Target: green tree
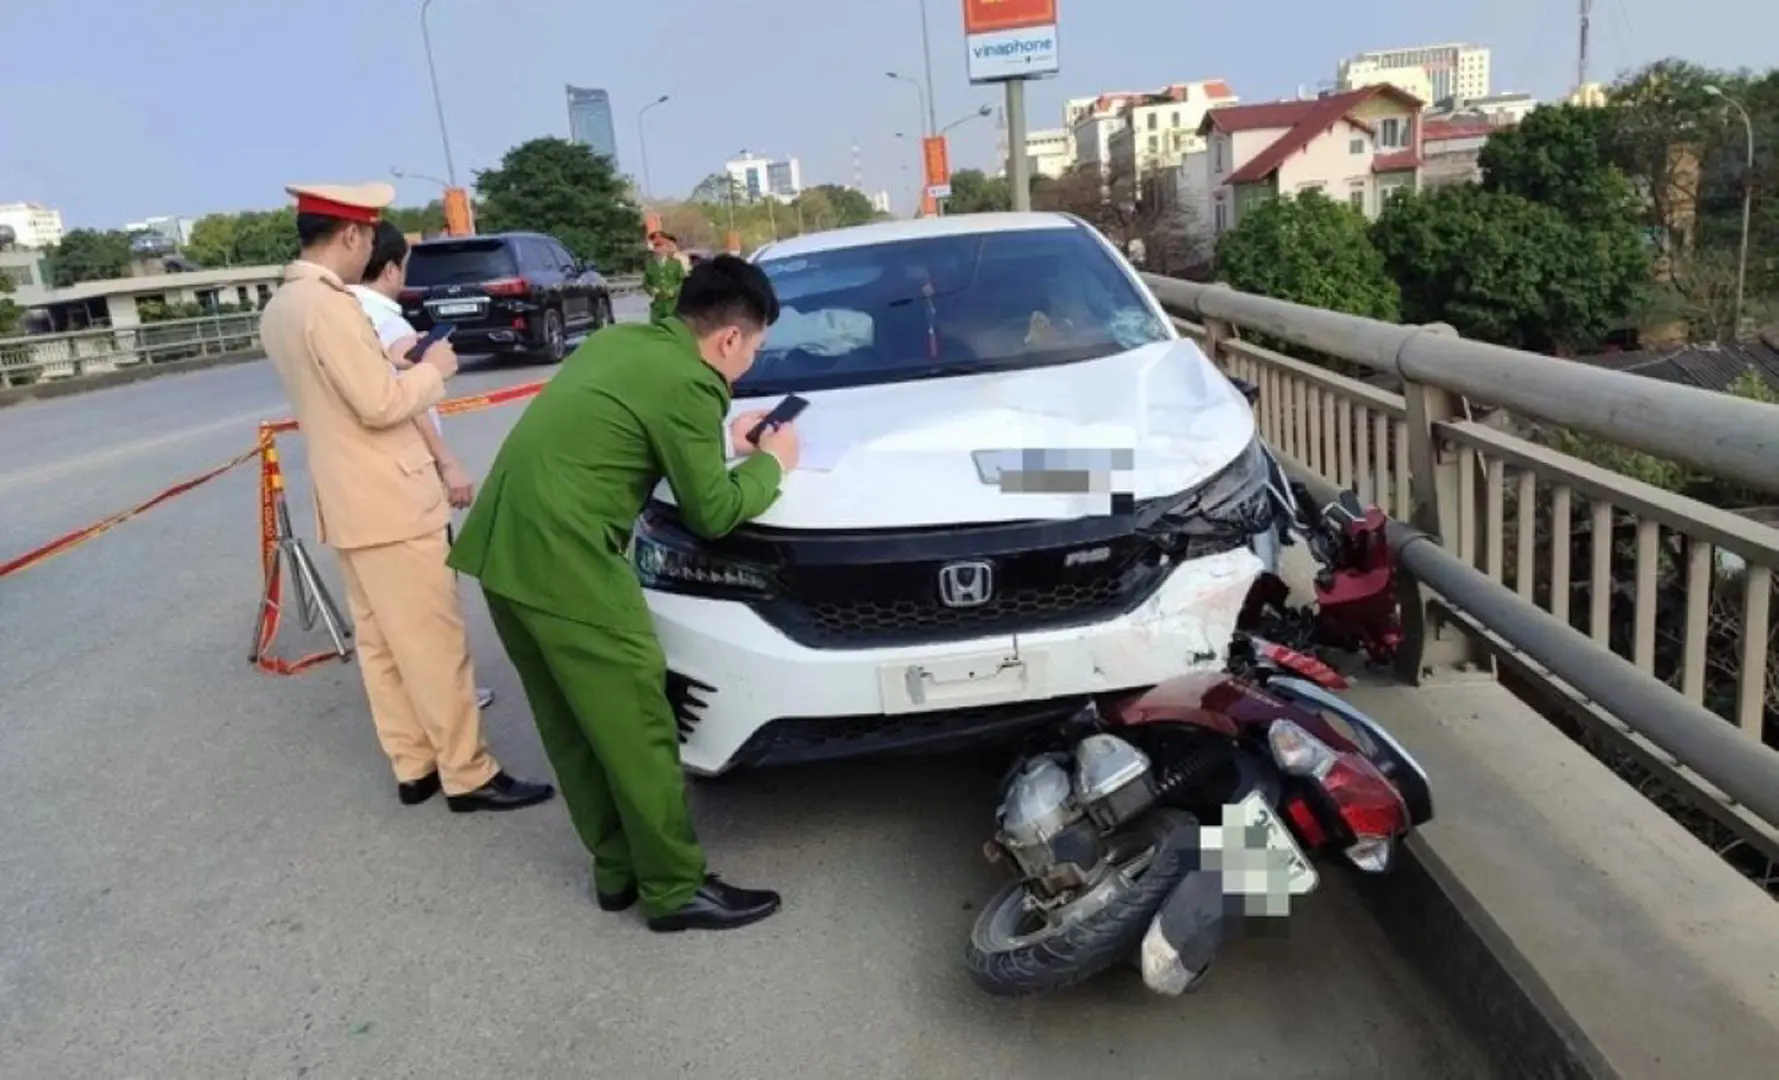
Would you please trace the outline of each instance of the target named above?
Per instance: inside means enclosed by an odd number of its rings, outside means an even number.
[[[65,287],[82,282],[122,277],[128,273],[131,257],[129,238],[123,232],[76,229],[65,234],[58,245],[47,250],[48,278],[55,287]]]
[[[1564,105],[1537,109],[1515,128],[1493,134],[1481,153],[1482,184],[1450,186],[1392,199],[1370,232],[1403,296],[1403,316],[1411,322],[1447,322],[1467,336],[1506,346],[1570,355],[1597,347],[1611,331],[1625,326],[1642,305],[1649,274],[1649,251],[1639,220],[1640,202],[1635,188],[1607,154],[1614,118],[1606,111]]]
[[[1569,222],[1587,226],[1618,227],[1639,217],[1639,198],[1630,180],[1614,164],[1608,150],[1614,118],[1610,111],[1564,104],[1543,106],[1533,111],[1515,127],[1497,132],[1488,139],[1479,156],[1484,191],[1511,193],[1559,212]]]
[[[874,208],[869,197],[857,189],[837,184],[821,184],[805,190],[804,195],[823,199],[833,212],[833,219],[820,227],[826,228],[854,226],[871,222],[882,217]]]
[[[1465,336],[1510,347],[1572,355],[1597,344],[1629,314],[1647,270],[1647,258],[1634,230],[1623,226],[1590,228],[1568,217],[1560,209],[1509,193],[1465,184],[1446,187],[1392,200],[1371,229],[1372,242],[1401,291],[1403,319],[1410,322],[1447,322]]]
[[[1642,222],[1657,246],[1656,268],[1662,316],[1684,320],[1694,337],[1717,338],[1731,336],[1748,132],[1738,112],[1705,88],[1714,86],[1747,109],[1753,131],[1755,155],[1747,296],[1751,316],[1779,319],[1779,262],[1759,256],[1779,248],[1779,185],[1779,68],[1758,76],[1743,72],[1714,71],[1678,59],[1655,62],[1618,80],[1611,92],[1609,156],[1643,193]]]
[[[236,235],[238,216],[233,214],[209,214],[198,219],[192,227],[190,238],[184,246],[185,257],[205,267],[222,267],[235,265]]]
[[[499,167],[479,172],[475,181],[480,198],[479,228],[485,231],[531,230],[553,236],[580,256],[609,271],[631,271],[641,264],[644,252],[641,211],[630,199],[626,181],[615,172],[609,159],[594,153],[590,148],[554,137],[532,139],[508,151]]]
[[[1223,235],[1216,247],[1218,276],[1240,290],[1350,314],[1392,321],[1397,318],[1401,301],[1399,289],[1387,271],[1384,259],[1368,238],[1366,220],[1357,210],[1313,192],[1270,200],[1245,211],[1235,227]]]
[[[384,217],[401,229],[404,234],[420,234],[424,236],[433,236],[445,232],[446,218],[442,200],[434,200],[421,207],[395,207],[385,212]]]
[[[989,178],[982,170],[964,169],[953,173],[951,177],[952,195],[946,200],[945,209],[946,213],[966,213],[1004,211],[1010,210],[1012,206],[1011,194],[1007,180],[1003,178]]]

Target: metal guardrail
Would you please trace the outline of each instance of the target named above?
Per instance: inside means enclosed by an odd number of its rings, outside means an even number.
[[[99,374],[135,366],[252,349],[258,347],[258,312],[149,323],[133,326],[0,339],[0,388]]]
[[[62,333],[0,338],[0,389],[43,381],[78,378],[132,367],[259,348],[259,312],[246,312]],[[641,290],[640,275],[608,278],[612,295],[628,295]]]
[[[1260,387],[1260,427],[1271,444],[1303,472],[1332,486],[1352,486],[1393,515],[1405,565],[1425,589],[1411,677],[1485,654],[1567,702],[1571,712],[1770,858],[1779,859],[1779,754],[1762,743],[1763,727],[1779,723],[1779,687],[1772,610],[1779,530],[1574,458],[1515,432],[1515,424],[1542,422],[1668,459],[1757,490],[1779,491],[1779,407],[1463,339],[1447,328],[1392,325],[1202,284],[1149,276],[1147,282],[1181,327],[1225,370]],[[1399,378],[1404,392],[1394,393],[1239,338],[1246,330]],[[1474,418],[1474,405],[1505,410],[1485,423]]]

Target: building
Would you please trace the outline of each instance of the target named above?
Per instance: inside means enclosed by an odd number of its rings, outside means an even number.
[[[880,214],[891,214],[891,196],[889,190],[880,190],[869,197],[873,211]]]
[[[1453,97],[1478,98],[1490,95],[1490,50],[1486,47],[1454,43],[1393,49],[1363,53],[1340,62],[1337,69],[1337,89],[1350,91],[1381,83],[1391,83],[1427,102]],[[1411,69],[1423,73],[1427,79],[1426,96],[1420,96],[1418,77],[1403,69]],[[1414,86],[1404,86],[1396,79],[1406,79]]]
[[[1425,111],[1428,120],[1479,120],[1499,126],[1510,126],[1520,122],[1540,104],[1530,93],[1502,93],[1474,98],[1453,97],[1437,101]]]
[[[1160,91],[1130,100],[1122,112],[1123,124],[1108,141],[1112,171],[1121,176],[1142,178],[1179,167],[1187,156],[1204,148],[1204,140],[1198,131],[1208,110],[1237,104],[1239,100],[1222,79],[1172,84]]]
[[[757,156],[748,151],[743,151],[740,157],[725,163],[725,169],[735,188],[737,197],[746,201],[753,201],[770,196],[781,202],[788,202],[796,198],[802,190],[799,161],[795,158],[771,159]]]
[[[1609,101],[1609,89],[1605,84],[1597,82],[1590,82],[1580,86],[1572,92],[1568,99],[1568,103],[1584,107],[1604,107]]]
[[[181,247],[190,242],[191,234],[197,219],[168,216],[155,216],[141,221],[126,224],[123,228],[124,233],[134,236],[151,235],[160,237],[175,247]]]
[[[590,147],[594,152],[609,159],[614,169],[618,169],[618,153],[609,95],[605,90],[581,88],[569,85],[566,90],[571,142]]]
[[[1097,164],[1103,172],[1111,169],[1111,137],[1125,126],[1124,111],[1130,103],[1148,96],[1141,92],[1120,92],[1100,95],[1094,98],[1070,100],[1065,107],[1065,115],[1074,152],[1073,165]]]
[[[1347,78],[1337,82],[1337,88],[1349,90],[1378,85],[1392,85],[1424,101],[1435,101],[1434,83],[1428,71],[1421,66],[1399,67],[1380,67],[1362,64]]]
[[[1195,189],[1208,192],[1210,236],[1216,237],[1237,225],[1244,211],[1262,200],[1314,191],[1350,204],[1373,218],[1394,193],[1419,189],[1422,163],[1422,101],[1387,83],[1305,99],[1207,110],[1199,132],[1208,141],[1203,159],[1193,158],[1203,178],[1181,176],[1182,197],[1191,198]]]
[[[107,327],[124,328],[140,325],[144,308],[156,305],[167,307],[193,306],[212,312],[224,305],[261,308],[284,278],[282,264],[197,270],[193,272],[156,274],[82,282],[72,286],[45,290],[31,299],[30,307],[45,314],[46,329],[58,332]]]
[[[15,247],[0,250],[0,274],[10,281],[13,290],[6,297],[21,307],[28,309],[45,301],[50,294],[43,251],[33,248]]]
[[[1438,119],[1428,116],[1423,119],[1422,149],[1423,161],[1421,180],[1423,187],[1431,188],[1460,183],[1480,181],[1479,154],[1490,136],[1504,126],[1476,117]]]
[[[0,205],[0,226],[12,229],[14,244],[19,247],[39,249],[59,245],[64,233],[62,218],[58,210],[38,203],[20,202]]]
[[[1049,177],[1053,179],[1061,176],[1073,165],[1075,156],[1070,131],[1065,128],[1029,130],[1026,137],[1026,152],[1032,175]]]

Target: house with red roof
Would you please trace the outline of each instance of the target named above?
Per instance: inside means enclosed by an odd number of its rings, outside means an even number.
[[[1207,111],[1198,131],[1206,140],[1201,179],[1213,237],[1236,226],[1244,211],[1267,199],[1316,191],[1331,199],[1346,202],[1373,218],[1396,192],[1419,190],[1423,163],[1422,101],[1393,85],[1380,84],[1308,99],[1233,106]]]

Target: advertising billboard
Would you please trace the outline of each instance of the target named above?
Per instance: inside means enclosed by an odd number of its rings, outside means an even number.
[[[987,83],[1055,75],[1059,70],[1059,52],[1057,39],[1057,0],[963,0],[968,78],[973,83]]]
[[[951,191],[947,141],[943,136],[923,138],[924,181],[926,193],[934,199],[949,198]]]

